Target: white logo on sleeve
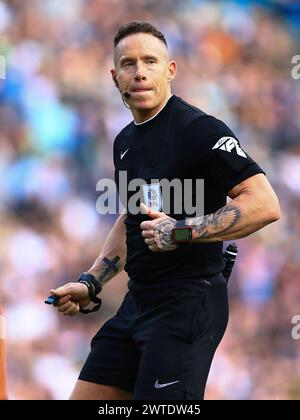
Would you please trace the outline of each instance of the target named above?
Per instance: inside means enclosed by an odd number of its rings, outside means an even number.
[[[233,149],[235,149],[237,154],[242,157],[247,158],[246,154],[245,153],[239,145],[238,141],[235,138],[231,137],[222,137],[222,138],[218,140],[216,144],[214,145],[212,149],[218,149],[226,151],[230,153]]]
[[[121,151],[120,155],[120,159],[121,161],[129,150],[129,148],[123,152]]]
[[[155,385],[154,385],[156,389],[158,389],[166,387],[179,382],[179,380],[167,383],[161,384],[159,384],[158,379],[155,383]]]

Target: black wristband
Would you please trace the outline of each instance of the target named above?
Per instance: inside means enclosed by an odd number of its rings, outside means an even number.
[[[89,295],[92,301],[101,291],[102,289],[102,287],[100,283],[95,277],[95,276],[89,273],[84,272],[84,273],[81,274],[78,280],[78,282],[85,284],[88,288],[89,292]]]
[[[80,312],[86,314],[93,312],[94,312],[100,309],[102,302],[97,296],[101,291],[102,287],[100,283],[95,277],[95,276],[89,273],[83,272],[80,276],[78,280],[78,282],[79,282],[86,285],[88,289],[89,296],[92,302],[96,303],[95,307],[92,310],[80,308]]]

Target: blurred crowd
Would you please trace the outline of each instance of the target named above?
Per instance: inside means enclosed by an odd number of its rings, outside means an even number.
[[[194,105],[224,120],[234,131],[249,154],[262,166],[279,197],[283,215],[280,221],[245,239],[238,241],[240,253],[229,285],[230,299],[230,321],[225,337],[217,352],[208,380],[206,399],[300,399],[300,341],[291,337],[293,315],[300,314],[300,145],[300,81],[291,77],[291,58],[300,52],[299,20],[277,8],[250,1],[134,0],[0,0],[0,54],[6,58],[6,80],[0,80],[0,298],[6,316],[9,393],[10,399],[67,399],[89,350],[90,339],[108,317],[113,315],[128,287],[124,271],[104,287],[102,311],[88,316],[64,317],[43,303],[50,289],[77,279],[81,272],[88,269],[98,255],[116,216],[96,213],[97,185],[99,178],[113,178],[112,145],[116,133],[132,119],[111,80],[113,36],[120,25],[130,20],[149,20],[166,35],[172,57],[178,62],[178,74],[172,91]]]

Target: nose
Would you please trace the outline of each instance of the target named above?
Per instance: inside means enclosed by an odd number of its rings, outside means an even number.
[[[142,64],[138,64],[140,65],[137,65],[135,75],[135,81],[142,81],[146,80],[145,70]]]

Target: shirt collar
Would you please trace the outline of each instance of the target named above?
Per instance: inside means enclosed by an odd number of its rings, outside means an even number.
[[[163,108],[160,108],[158,112],[154,115],[145,121],[138,123],[137,124],[134,120],[134,124],[137,126],[138,126],[142,125],[150,121],[156,117],[165,107],[173,95],[172,93],[171,96],[170,96],[162,107]]]

